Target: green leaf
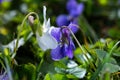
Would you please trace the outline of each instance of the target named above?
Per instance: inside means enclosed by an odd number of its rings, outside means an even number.
[[[73,67],[75,68],[71,68],[66,70],[68,73],[73,75],[77,77],[78,78],[83,78],[84,77],[86,73],[86,69],[78,67]]]
[[[72,79],[79,79],[77,77],[71,74],[67,74],[67,76],[66,74],[67,78]]]
[[[47,75],[46,73],[44,80],[51,80],[50,77],[49,72]]]
[[[112,73],[116,72],[120,70],[120,67],[117,65],[110,63],[105,63],[104,67],[103,67],[101,72],[103,72],[103,73],[107,71],[108,72]]]
[[[64,75],[60,74],[56,74],[54,75],[55,79],[56,80],[56,79],[59,80],[67,80],[67,77]]]
[[[67,80],[67,77],[65,75],[59,74],[55,74],[50,73],[46,74],[46,75],[44,79],[45,80]]]
[[[75,61],[72,60],[71,59],[67,65],[68,68],[73,68],[78,66],[77,62],[76,64]]]
[[[95,51],[96,51],[98,58],[102,61],[108,53],[107,52],[100,49],[96,49]]]
[[[79,67],[77,63],[75,61],[71,60],[70,59],[67,65],[68,69],[66,69],[66,72],[69,74],[71,74],[78,78],[83,78],[84,77],[86,73],[86,69]]]
[[[61,68],[67,69],[66,68],[68,67],[66,66],[68,62],[69,61],[67,57],[64,58],[59,61],[55,61],[54,64],[54,66]]]
[[[65,74],[66,73],[66,69],[62,68],[55,67],[55,71],[58,73]]]
[[[42,30],[42,26],[40,24],[38,27],[37,25],[37,30],[36,31],[38,32],[39,36],[42,36],[42,32],[43,34]]]
[[[19,79],[22,80],[24,79],[29,80],[35,80],[36,76],[35,77],[36,73],[36,69],[35,65],[34,65],[30,63],[28,64],[17,66],[16,66],[15,70],[17,71]]]
[[[120,57],[120,53],[118,51],[117,53],[113,53],[114,56]]]
[[[54,73],[55,73],[55,69],[54,71],[55,68],[53,63],[54,62],[49,60],[49,62],[44,60],[44,61],[41,66],[40,71],[42,74],[45,74],[49,72]]]

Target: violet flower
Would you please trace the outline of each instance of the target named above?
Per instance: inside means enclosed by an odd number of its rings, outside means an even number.
[[[57,48],[51,50],[51,55],[52,59],[57,61],[58,60],[63,59],[61,58],[67,57],[71,59],[73,58],[73,51],[75,48],[75,46],[70,36],[70,32],[68,28],[64,27],[66,28],[61,27],[59,28],[53,28],[51,32],[52,36],[55,37],[59,44],[58,44]],[[70,24],[68,27],[71,26]]]
[[[66,7],[69,14],[68,15],[62,14],[58,16],[56,20],[57,26],[60,26],[58,27],[63,26],[68,26],[70,23],[75,24],[77,25],[78,23],[78,18],[82,13],[84,8],[84,4],[83,3],[79,3],[79,4],[75,1],[77,0],[68,0]],[[75,32],[73,30],[74,33],[77,32],[78,28],[77,27],[73,28],[76,29]]]
[[[75,1],[77,0],[70,0],[67,2],[67,6],[66,7],[68,11],[70,16],[74,18],[79,16],[80,14],[81,16],[81,12],[82,13],[84,8],[84,4],[83,3],[79,3],[79,4]]]

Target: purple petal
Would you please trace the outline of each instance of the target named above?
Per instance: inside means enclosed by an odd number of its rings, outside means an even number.
[[[8,74],[4,74],[6,75],[3,74],[1,75],[0,76],[0,80],[9,80]]]
[[[75,46],[71,38],[70,37],[70,42],[67,48],[65,49],[67,49],[66,53],[66,57],[67,55],[71,60],[73,57],[73,51],[75,48]]]
[[[56,49],[52,49],[51,51],[51,55],[52,59],[56,61],[61,59],[65,57],[65,56],[64,52],[65,54],[64,50],[65,52],[63,45],[61,48],[60,44]]]
[[[74,18],[71,22],[73,24],[79,25],[78,24],[78,18]]]
[[[76,0],[70,0],[67,2],[67,6],[66,7],[68,11],[69,12],[77,7],[77,3]]]
[[[79,28],[78,29],[78,25],[71,23],[70,23],[68,27],[72,30],[73,33],[76,33],[77,32]]]
[[[69,16],[76,17],[77,17],[82,14],[84,8],[84,4],[82,3],[81,3],[77,5],[77,8],[72,9],[69,14],[71,15]]]
[[[0,0],[0,3],[2,3],[2,0]]]
[[[71,60],[73,57],[73,51],[70,46],[67,48],[67,51],[66,56],[70,58]]]
[[[62,29],[62,33],[63,35],[62,36],[66,37],[64,38],[69,38],[70,36],[70,32],[67,27]]]
[[[51,31],[51,35],[59,42],[60,42],[61,35],[60,28],[55,28],[54,26]]]
[[[57,26],[61,27],[62,26],[68,26],[69,25],[69,21],[67,15],[62,15],[58,16],[56,20]]]

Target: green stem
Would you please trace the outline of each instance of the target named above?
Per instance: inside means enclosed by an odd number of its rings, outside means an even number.
[[[75,40],[82,51],[86,58],[90,63],[94,70],[95,70],[95,66],[94,65],[86,54],[86,53],[82,47],[80,43],[77,39],[73,32],[72,33],[71,29],[68,28],[72,35]]]
[[[113,47],[110,51],[106,58],[103,60],[102,64],[99,64],[99,67],[93,75],[90,80],[96,80],[97,77],[101,70],[105,64],[107,61],[108,63],[108,61],[110,58],[112,54],[112,52],[115,48],[120,42],[119,40]]]
[[[8,74],[9,80],[13,80],[12,75],[10,74],[12,74],[10,70],[10,66],[8,64],[8,60],[5,55],[5,63],[7,68],[7,72]]]
[[[44,60],[43,56],[37,68],[37,72],[38,76],[37,74],[37,79],[35,80],[39,80],[39,75],[40,69]]]
[[[1,59],[0,62],[1,64],[4,69],[5,70],[6,70],[5,66],[2,61]]]
[[[18,44],[20,37],[20,33],[22,30],[24,26],[24,24],[28,17],[33,14],[34,15],[36,16],[39,21],[39,17],[38,14],[34,12],[30,12],[30,13],[26,15],[22,22],[21,26],[19,27],[21,27],[19,32],[18,33],[16,44],[15,49],[14,47],[14,52],[11,58],[13,59],[16,55],[16,52],[18,48]]]
[[[5,60],[6,69],[9,80],[13,80],[12,74],[10,69],[9,62],[6,55],[4,54],[6,54],[5,51],[1,51],[3,52],[4,62]]]

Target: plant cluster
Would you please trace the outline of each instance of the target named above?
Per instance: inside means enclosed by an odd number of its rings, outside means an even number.
[[[91,31],[91,36],[87,38],[86,34],[82,28],[80,23],[83,22],[82,24],[87,24],[82,15],[85,7],[85,3],[79,3],[75,0],[68,0],[66,5],[66,9],[68,13],[69,14],[63,14],[59,15],[56,19],[56,23],[57,27],[51,25],[50,20],[50,18],[46,18],[47,14],[47,10],[46,6],[43,6],[43,19],[41,19],[39,14],[35,12],[30,12],[26,15],[22,21],[21,25],[17,25],[17,31],[16,38],[7,44],[0,43],[0,65],[1,63],[0,72],[0,80],[119,80],[120,78],[120,65],[119,61],[120,55],[120,49],[119,45],[120,41],[118,40],[113,40],[110,38],[105,38],[107,39],[102,38],[98,39],[94,31],[88,24],[87,27],[90,33]],[[76,37],[76,35],[80,30],[84,39],[82,45],[80,40]],[[14,17],[13,21],[19,22],[19,20],[15,18]],[[4,1],[0,0],[0,4],[4,3]],[[6,20],[6,21],[10,21],[7,18],[6,16]],[[11,15],[12,18],[15,15]],[[15,12],[14,12],[10,14],[17,13]],[[25,12],[23,9],[23,13]]]

